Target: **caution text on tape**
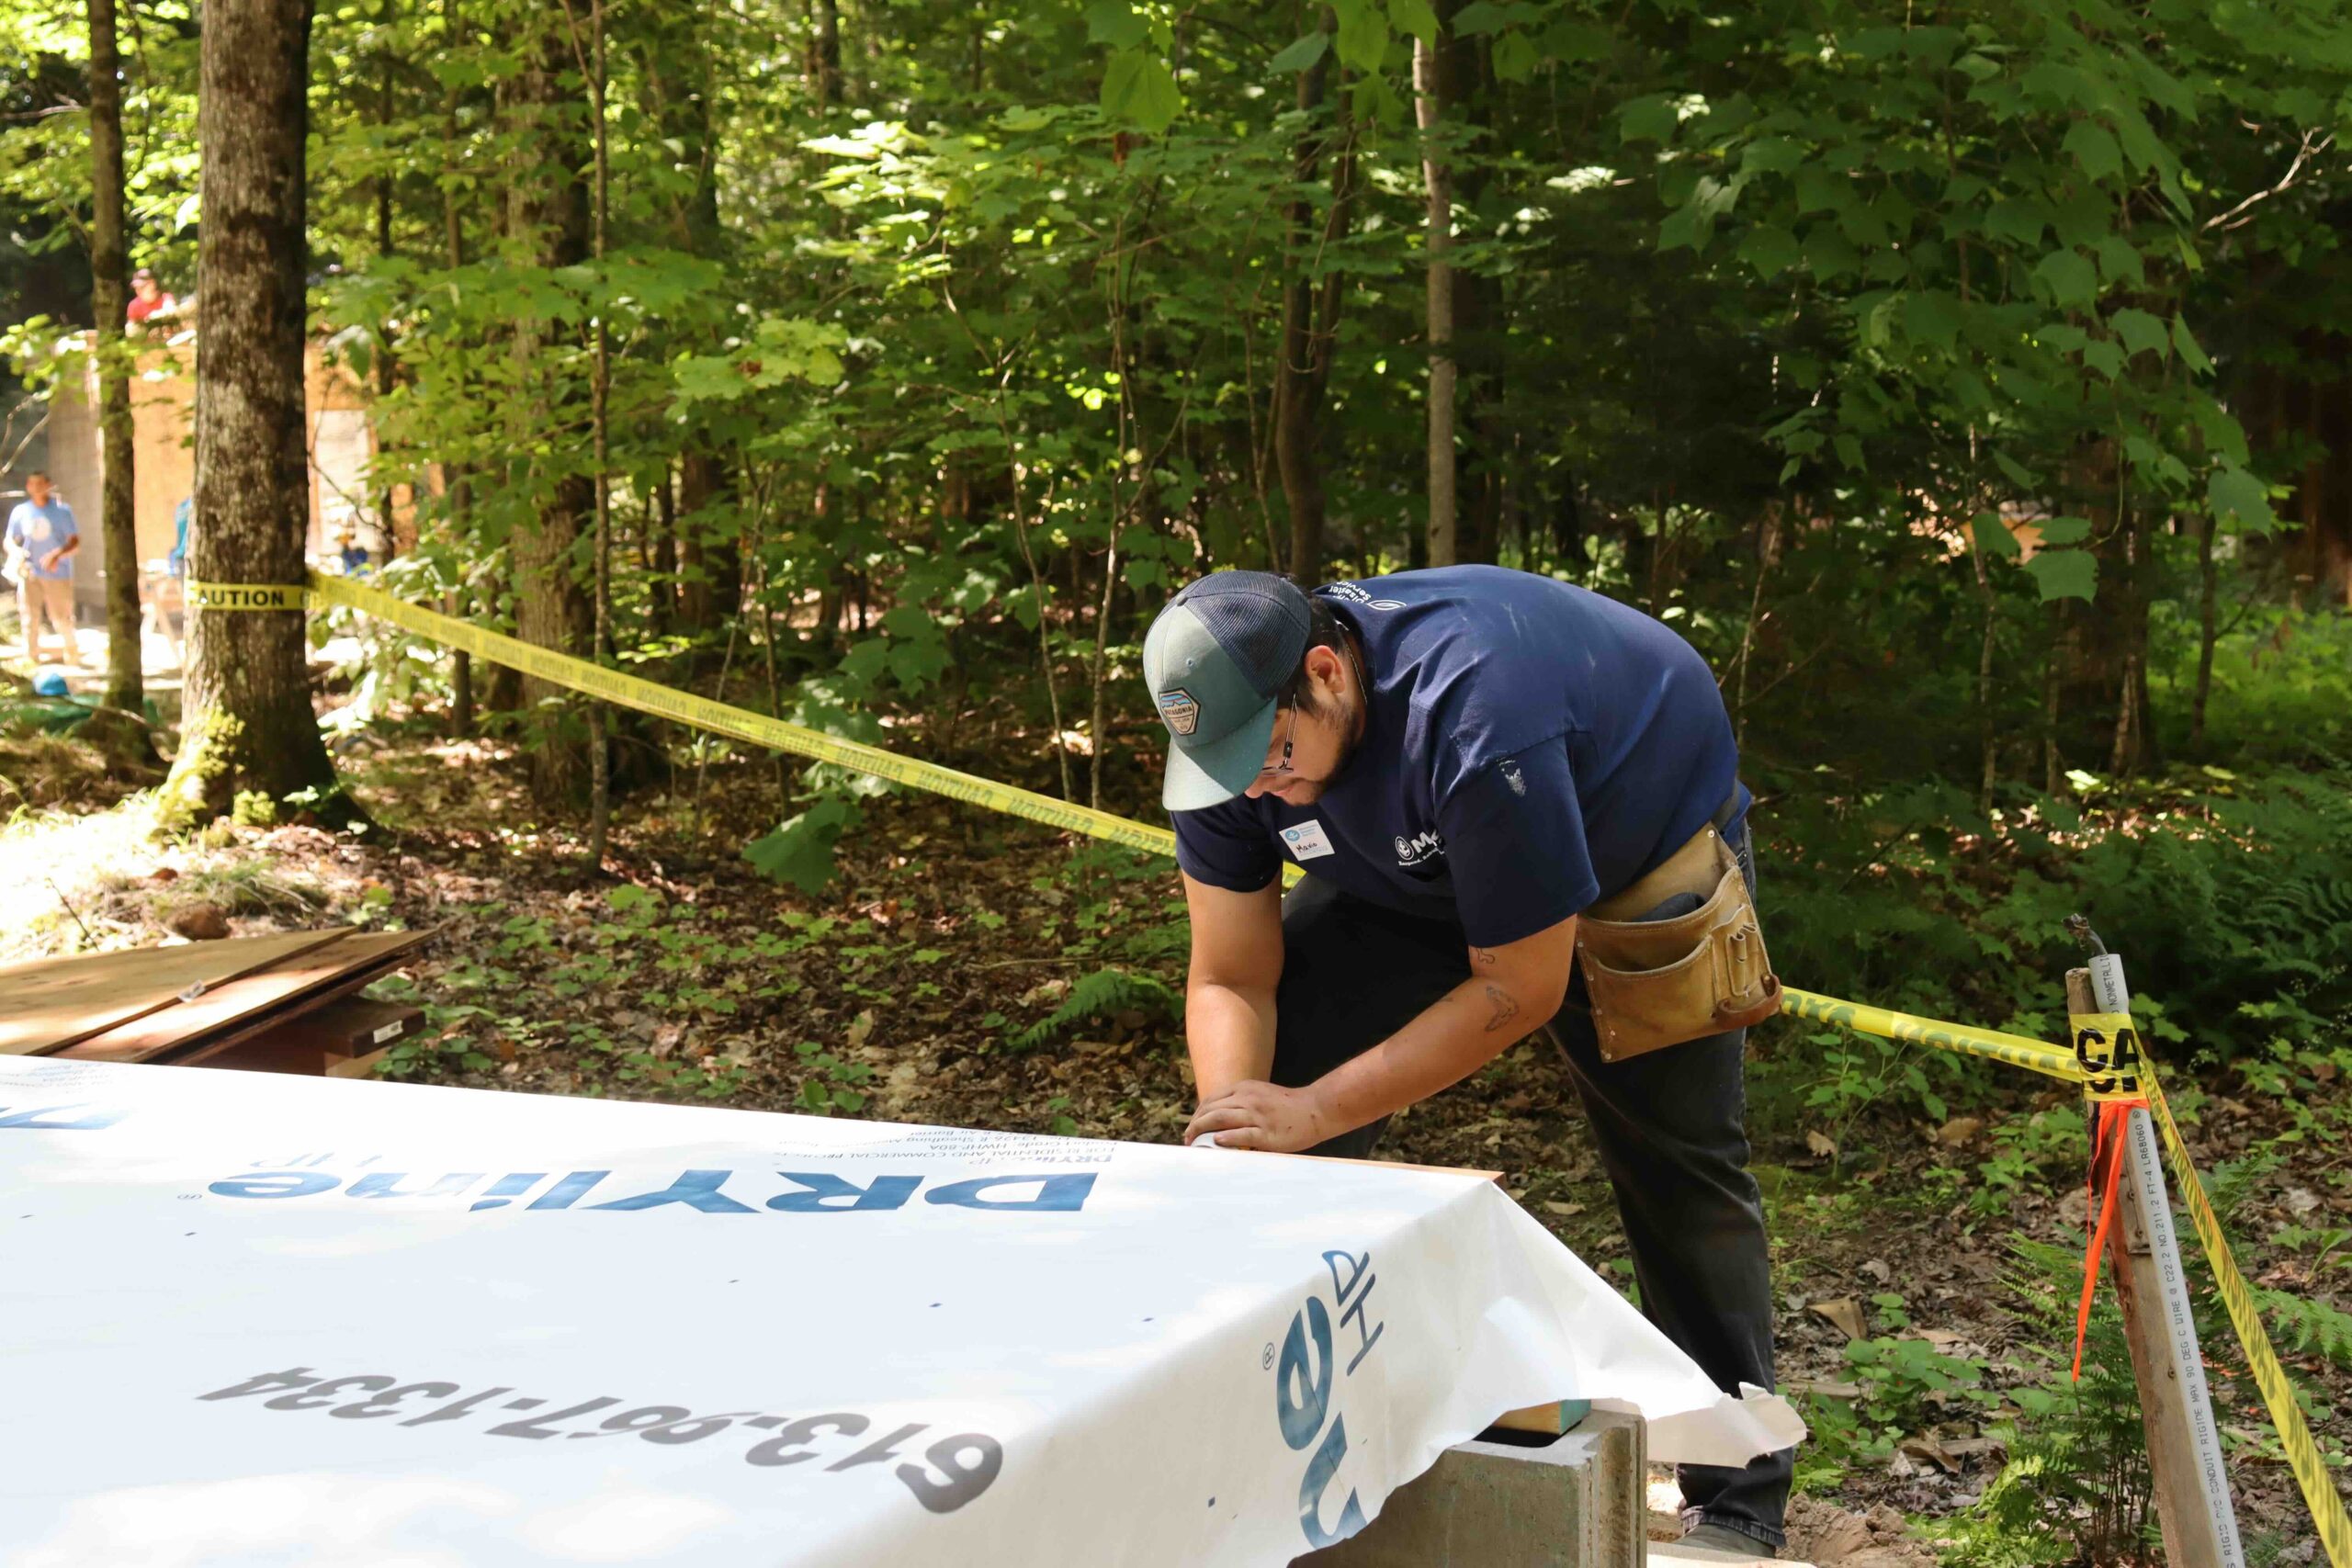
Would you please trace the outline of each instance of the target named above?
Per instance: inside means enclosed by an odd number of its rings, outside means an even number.
[[[2112,1013],[2069,1015],[2076,1064],[2082,1071],[2085,1098],[2095,1103],[2143,1101],[2145,1094],[2143,1078],[2145,1061],[2138,1032],[2129,1014]]]
[[[189,609],[259,611],[303,610],[307,604],[307,591],[304,587],[275,584],[216,584],[189,580],[183,584],[185,603]]]

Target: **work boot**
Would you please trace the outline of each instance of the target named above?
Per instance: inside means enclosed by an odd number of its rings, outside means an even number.
[[[1776,1559],[1776,1551],[1770,1544],[1723,1525],[1702,1522],[1687,1530],[1680,1539],[1680,1544],[1753,1558]]]

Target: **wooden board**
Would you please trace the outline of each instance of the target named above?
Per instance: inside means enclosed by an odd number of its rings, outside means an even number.
[[[275,1009],[253,1016],[194,1041],[178,1043],[148,1060],[171,1065],[204,1065],[223,1053],[234,1051],[255,1039],[303,1020],[320,1010],[337,1005],[377,980],[386,977],[406,962],[408,954],[434,934],[434,931],[403,934],[399,946],[385,945],[368,965],[333,976],[330,980],[288,998]]]
[[[425,1014],[414,1004],[377,1000],[346,995],[308,1014],[274,1027],[269,1032],[313,1041],[322,1052],[345,1057],[356,1056],[399,1041],[413,1038],[424,1031]]]
[[[1563,1435],[1582,1421],[1590,1411],[1590,1401],[1578,1400],[1550,1403],[1507,1411],[1492,1424],[1494,1427],[1519,1432],[1554,1436]]]
[[[213,988],[267,966],[345,939],[347,928],[131,950],[0,966],[0,1054],[34,1054],[54,1050],[174,1006],[179,995],[195,984]]]
[[[297,998],[353,976],[351,989],[371,978],[391,959],[425,941],[431,931],[347,935],[327,946],[292,955],[270,966],[220,984],[194,1000],[162,1009],[120,1026],[85,1037],[56,1054],[76,1059],[123,1062],[145,1061],[178,1047],[241,1032],[249,1024],[277,1021],[273,1015]]]
[[[424,1032],[424,1013],[413,1005],[378,1001],[347,994],[326,1000],[308,1013],[273,1023],[249,1038],[214,1047],[208,1046],[183,1058],[184,1065],[322,1075],[335,1065],[365,1055],[379,1058],[394,1041],[412,1038]]]

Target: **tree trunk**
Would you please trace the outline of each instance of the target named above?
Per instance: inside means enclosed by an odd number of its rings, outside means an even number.
[[[394,31],[390,0],[379,0],[376,43],[379,50],[377,125],[388,146],[391,144],[394,63],[390,51]],[[380,438],[374,441],[371,460],[377,534],[384,558],[399,554],[398,532],[395,525],[393,488],[388,471],[378,476],[372,470],[383,463]],[[380,261],[393,256],[393,175],[387,170],[372,176],[376,253]],[[372,366],[375,392],[379,409],[388,401],[395,385],[389,322],[379,322],[379,337]]]
[[[1458,371],[1453,355],[1453,326],[1451,175],[1443,145],[1451,74],[1447,35],[1441,33],[1436,46],[1415,40],[1413,63],[1417,121],[1421,134],[1426,199],[1425,253],[1427,257],[1426,324],[1428,367],[1428,559],[1432,567],[1452,566],[1460,558],[1455,484],[1455,389]]]
[[[1300,74],[1296,96],[1303,121],[1294,151],[1294,180],[1301,189],[1288,209],[1288,276],[1283,288],[1280,361],[1272,388],[1272,438],[1277,469],[1290,515],[1289,560],[1282,564],[1299,582],[1311,584],[1321,579],[1325,549],[1325,497],[1322,479],[1321,414],[1342,298],[1341,276],[1334,270],[1314,277],[1310,269],[1345,232],[1350,220],[1355,164],[1343,101],[1338,101],[1330,134],[1336,143],[1329,203],[1318,235],[1313,225],[1314,208],[1302,188],[1317,179],[1325,132],[1317,123],[1328,95],[1329,56]],[[1326,29],[1335,26],[1325,13]]]
[[[588,192],[576,173],[587,160],[576,100],[561,80],[572,62],[560,12],[537,17],[537,37],[523,40],[522,67],[501,86],[501,107],[517,151],[507,190],[506,224],[518,264],[550,270],[580,265],[588,256]],[[591,478],[567,465],[548,472],[541,458],[525,460],[518,472],[537,502],[533,513],[518,523],[513,534],[517,636],[527,642],[577,656],[587,650],[592,625],[591,606],[580,581],[576,547],[593,500]],[[535,800],[548,809],[583,805],[590,775],[589,750],[565,719],[564,688],[526,674],[520,688],[523,704],[538,727],[527,750]],[[547,401],[557,378],[547,361],[577,346],[564,338],[567,330],[528,314],[517,318],[513,343],[518,387],[539,389],[514,401],[514,450],[525,453],[566,444],[548,441],[548,433],[578,415]]]
[[[2118,510],[2119,553],[2122,568],[2114,632],[2121,655],[2109,772],[2119,778],[2137,773],[2153,757],[2146,671],[2148,638],[2147,532],[2141,509],[2120,502]]]
[[[709,50],[700,28],[708,24],[697,16],[684,13],[658,25],[665,29],[649,38],[639,62],[644,115],[694,170],[694,183],[666,208],[669,243],[679,250],[702,258],[719,260],[725,249],[718,206],[716,170],[718,147],[712,104],[716,90]],[[668,513],[679,580],[673,590],[681,626],[693,632],[710,633],[740,613],[742,570],[731,511],[735,488],[716,440],[696,428],[683,436],[674,515]]]
[[[610,660],[610,558],[609,326],[606,310],[599,308],[593,324],[592,426],[594,453],[592,658],[601,667]],[[593,254],[598,274],[605,274],[608,250],[609,144],[605,21],[603,0],[591,0],[592,58],[590,79],[594,140]],[[587,859],[591,872],[600,870],[607,849],[612,792],[607,711],[604,703],[593,701],[588,705],[592,773],[592,818]]]
[[[1982,512],[1971,531],[1971,558],[1982,619],[1975,695],[1978,721],[1980,755],[1978,810],[1989,822],[1997,777],[1998,731],[1994,710],[1994,677],[1998,622],[1998,599],[1991,581],[1979,532],[1985,527],[2007,527],[1996,512]]]
[[[2045,656],[2042,699],[2042,786],[2044,795],[2055,797],[2060,794],[2064,773],[2063,751],[2059,741],[2064,687],[2064,674],[2068,632],[2064,602],[2052,602],[2047,608],[2046,618],[2049,628],[2049,641]]]
[[[472,661],[469,653],[461,649],[452,653],[450,729],[456,739],[471,738],[476,725],[476,699]],[[470,493],[468,471],[451,465],[445,472],[447,509],[453,528],[462,537]],[[450,595],[446,610],[462,618],[469,618],[469,593],[462,586]]]
[[[192,531],[190,575],[203,581],[267,584],[301,582],[308,496],[304,391],[307,54],[312,11],[306,0],[245,0],[209,10],[202,33],[198,122],[203,221],[198,263],[205,344],[198,359],[195,423],[195,510],[201,525]],[[238,792],[258,791],[278,800],[300,791],[320,791],[319,813],[346,822],[358,813],[339,792],[311,701],[301,614],[194,609],[191,617],[184,737],[159,818],[167,826],[227,807]]]
[[[1503,399],[1503,335],[1494,328],[1508,317],[1502,280],[1455,268],[1453,276],[1453,360],[1456,367],[1456,434],[1457,559],[1492,564],[1499,561],[1511,444]],[[1478,39],[1452,33],[1454,0],[1446,0],[1438,9],[1448,35],[1442,40],[1452,74],[1446,81],[1445,99],[1455,136],[1449,169],[1456,230],[1473,222],[1489,176],[1476,152],[1486,145],[1491,127],[1494,85]]]
[[[658,635],[667,635],[675,624],[677,556],[674,476],[666,463],[653,489],[653,511],[648,525],[651,532],[651,581],[649,586],[651,628]]]
[[[818,109],[829,110],[841,100],[842,89],[840,29],[837,0],[813,0],[812,88]]]
[[[122,101],[114,0],[89,0],[90,116],[94,196],[91,237],[94,311],[100,384],[103,483],[101,511],[108,653],[104,705],[122,714],[139,715],[143,699],[139,558],[135,526],[134,450],[130,365],[125,357],[124,338],[128,296]],[[115,718],[107,727],[123,743],[143,753],[151,750],[142,729]]]
[[[676,525],[682,618],[688,628],[700,632],[713,631],[737,615],[741,608],[741,559],[732,511],[734,493],[732,479],[722,459],[712,448],[697,445],[683,454],[681,461],[679,513]]]
[[[2203,755],[2208,710],[2217,639],[2217,567],[2215,552],[2219,522],[2209,508],[2199,533],[2199,661],[2192,704],[2192,716],[2188,747],[2192,756]]]
[[[452,653],[450,728],[455,738],[469,738],[474,731],[476,701],[470,653],[459,649]],[[468,504],[470,499],[469,474],[457,466],[445,466],[446,513],[456,543],[470,545],[467,525]],[[452,272],[465,265],[463,226],[455,177],[442,181],[445,260]],[[443,131],[445,173],[454,176],[459,134],[459,89],[454,83],[445,89]],[[457,0],[444,0],[445,34],[453,48],[462,36]],[[466,592],[460,587],[448,608],[452,614],[463,615],[468,610]]]

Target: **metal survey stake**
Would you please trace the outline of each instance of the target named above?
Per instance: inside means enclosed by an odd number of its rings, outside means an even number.
[[[2159,1515],[2168,1558],[2178,1568],[2244,1568],[2245,1562],[2151,1112],[2143,1102],[2117,1108],[2126,1120],[2117,1156],[2123,1168],[2119,1201],[2124,1228],[2113,1253],[2142,1397]],[[2084,1013],[2077,1001],[2090,1001],[2095,1018],[2126,1020],[2110,1058],[2120,1070],[2127,1065],[2124,1043],[2135,1034],[2128,1023],[2131,1000],[2120,957],[2108,952],[2081,916],[2068,919],[2068,930],[2095,949],[2087,970],[2087,998],[2078,997],[2077,973],[2069,976],[2069,1012]],[[2120,1089],[2137,1086],[2118,1077],[2104,1081]]]

